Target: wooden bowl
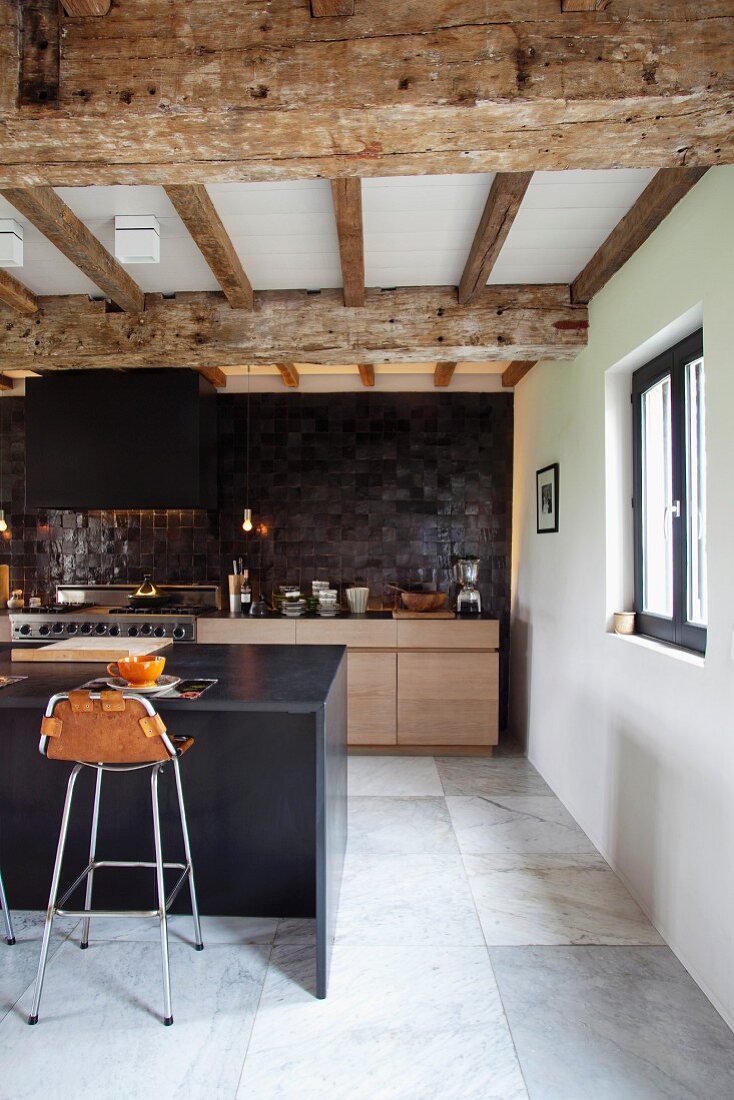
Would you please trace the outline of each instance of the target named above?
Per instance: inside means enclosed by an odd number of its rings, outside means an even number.
[[[401,596],[403,604],[407,610],[415,612],[428,612],[438,610],[445,606],[447,599],[447,593],[440,593],[436,592],[428,593],[415,593],[401,592]]]

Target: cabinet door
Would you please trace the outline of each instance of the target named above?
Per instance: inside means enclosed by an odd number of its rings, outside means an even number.
[[[396,653],[364,652],[349,649],[348,655],[348,744],[396,744]]]
[[[398,654],[398,743],[418,745],[496,745],[498,738],[498,653],[453,652],[407,652]]]

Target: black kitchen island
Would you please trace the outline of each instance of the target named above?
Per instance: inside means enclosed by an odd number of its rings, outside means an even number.
[[[316,918],[316,993],[325,997],[346,842],[346,755],[347,733],[346,651],[343,646],[179,645],[168,648],[166,671],[185,678],[215,678],[219,681],[197,700],[154,700],[170,732],[194,737],[197,743],[180,761],[200,907],[203,914]],[[0,860],[11,907],[41,910],[46,906],[69,765],[45,759],[38,752],[40,721],[49,697],[103,674],[104,665],[87,663],[10,663],[10,645],[0,645],[0,675],[25,675],[28,679],[0,690],[0,733],[4,755],[0,776]],[[153,845],[148,772],[105,776],[97,852],[100,859],[152,859]],[[151,873],[141,870],[96,873],[94,907],[135,908],[148,903],[155,884]],[[87,862],[94,775],[80,777],[66,851],[64,881],[71,881]],[[160,786],[166,860],[182,859],[173,777],[164,771]],[[186,912],[184,890],[173,908]]]

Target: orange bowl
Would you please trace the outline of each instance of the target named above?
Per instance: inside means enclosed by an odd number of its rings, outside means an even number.
[[[121,658],[107,666],[107,670],[110,675],[125,680],[133,688],[153,687],[163,671],[166,661],[165,657],[150,655],[131,656]]]

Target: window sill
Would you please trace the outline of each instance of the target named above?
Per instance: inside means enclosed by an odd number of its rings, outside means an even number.
[[[608,636],[661,654],[694,666],[702,668],[705,666],[705,657],[698,653],[675,646],[669,645],[657,640],[640,635],[621,635],[611,631],[607,631]]]

